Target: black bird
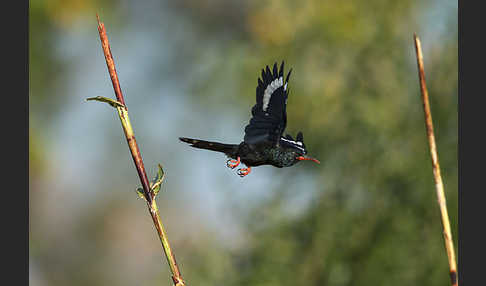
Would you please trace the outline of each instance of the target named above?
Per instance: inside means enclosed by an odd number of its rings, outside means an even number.
[[[291,166],[302,160],[308,160],[320,163],[317,159],[306,156],[307,152],[303,139],[302,131],[298,133],[295,141],[288,133],[284,138],[283,133],[287,125],[286,106],[289,92],[288,83],[292,68],[288,73],[284,82],[284,63],[283,61],[278,71],[276,62],[273,67],[272,73],[267,65],[261,73],[256,90],[256,102],[251,111],[252,117],[245,129],[244,141],[239,144],[228,144],[181,137],[179,139],[184,142],[191,144],[192,147],[225,153],[230,158],[227,162],[227,166],[232,169],[238,166],[242,162],[248,167],[239,169],[237,174],[243,177],[250,173],[251,167],[263,165],[272,165],[279,168]]]

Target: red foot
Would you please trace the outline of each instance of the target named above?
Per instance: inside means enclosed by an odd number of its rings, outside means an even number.
[[[249,168],[244,168],[238,169],[238,172],[237,172],[240,177],[243,177],[247,175],[251,172],[251,167],[247,167]]]
[[[227,167],[234,169],[235,168],[240,164],[240,157],[237,157],[237,160],[235,160],[229,159],[227,162]]]

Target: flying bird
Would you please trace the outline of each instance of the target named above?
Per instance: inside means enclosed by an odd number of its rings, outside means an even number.
[[[268,66],[262,70],[256,89],[256,102],[251,111],[252,116],[248,124],[245,128],[245,134],[243,142],[239,144],[228,144],[181,137],[179,139],[183,142],[189,143],[192,147],[224,153],[229,158],[226,163],[229,168],[234,169],[242,163],[247,167],[238,169],[237,173],[241,178],[247,175],[251,172],[251,168],[262,165],[271,165],[279,168],[292,166],[300,161],[307,160],[320,163],[317,159],[306,156],[307,152],[303,139],[303,132],[298,132],[295,140],[288,134],[282,136],[287,124],[286,106],[289,93],[288,83],[292,69],[290,69],[284,81],[284,63],[283,60],[279,70],[275,62],[272,72]]]

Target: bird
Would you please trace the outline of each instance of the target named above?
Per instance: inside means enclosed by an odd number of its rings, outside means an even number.
[[[295,141],[290,134],[283,135],[287,122],[286,106],[289,93],[288,83],[292,71],[291,67],[284,81],[284,62],[283,60],[278,70],[277,65],[276,61],[271,72],[268,64],[261,72],[256,89],[256,103],[251,110],[251,117],[248,124],[244,129],[245,133],[243,141],[239,144],[228,144],[184,137],[179,137],[180,141],[190,144],[191,147],[224,153],[229,158],[226,163],[227,167],[234,169],[242,163],[247,166],[237,170],[237,174],[241,177],[247,176],[251,171],[252,167],[264,165],[271,165],[278,168],[289,167],[301,161],[308,160],[320,164],[320,161],[312,157],[307,156],[307,151],[304,141],[303,134],[300,130],[296,136]]]

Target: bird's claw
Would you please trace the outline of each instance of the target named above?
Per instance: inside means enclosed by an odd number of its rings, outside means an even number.
[[[249,168],[242,168],[238,169],[237,173],[240,177],[244,177],[250,173],[251,171],[251,167],[247,167]]]
[[[238,160],[228,159],[226,163],[229,168],[233,169],[237,167],[240,163],[240,157],[238,157],[237,159]]]

